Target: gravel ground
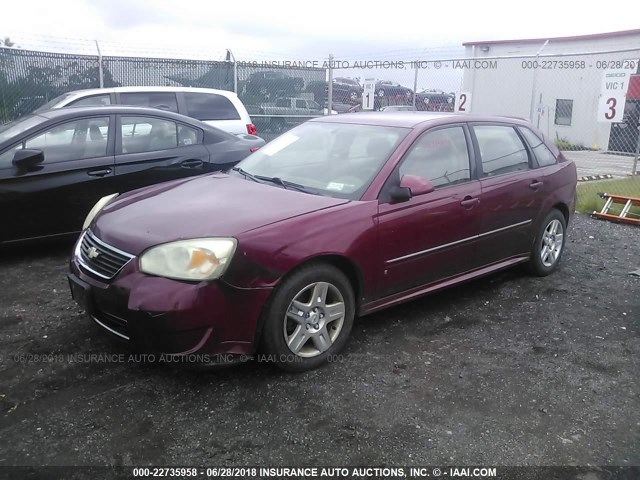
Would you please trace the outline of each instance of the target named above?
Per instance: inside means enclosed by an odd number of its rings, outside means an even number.
[[[339,361],[305,374],[285,374],[258,360],[223,370],[197,372],[141,362],[90,361],[92,355],[129,354],[107,339],[72,303],[65,277],[70,244],[39,245],[35,256],[24,247],[0,253],[0,465],[222,465],[440,465],[640,465],[640,279],[627,273],[640,267],[640,228],[597,221],[578,214],[572,225],[561,269],[549,278],[534,278],[514,269],[357,320],[349,343]]]

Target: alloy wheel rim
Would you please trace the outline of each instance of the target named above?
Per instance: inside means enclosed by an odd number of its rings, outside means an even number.
[[[563,247],[563,239],[564,233],[562,225],[560,221],[555,219],[548,224],[543,233],[540,255],[541,261],[545,267],[552,267],[557,261]]]
[[[289,349],[293,354],[305,358],[311,358],[320,355],[332,346],[343,328],[346,310],[343,296],[337,287],[327,282],[316,282],[305,287],[296,294],[287,309],[283,324],[284,339]]]

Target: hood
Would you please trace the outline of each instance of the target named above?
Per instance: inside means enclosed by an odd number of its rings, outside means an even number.
[[[98,238],[120,249],[136,255],[153,245],[184,239],[207,237],[235,237],[244,232],[297,216],[343,204],[349,200],[313,195],[217,173],[154,185],[119,196],[102,210],[93,222],[91,229]]]

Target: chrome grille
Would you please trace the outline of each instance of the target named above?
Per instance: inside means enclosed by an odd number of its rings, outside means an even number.
[[[96,238],[88,229],[83,235],[76,254],[80,264],[85,269],[103,279],[112,279],[134,256],[109,245]]]

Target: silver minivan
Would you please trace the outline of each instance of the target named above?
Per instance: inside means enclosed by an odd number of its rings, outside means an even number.
[[[182,114],[199,120],[233,134],[246,134],[257,135],[256,129],[244,105],[235,93],[223,90],[185,87],[163,87],[129,86],[120,87],[71,91],[55,98],[36,110],[36,112],[51,109],[75,106],[94,106],[118,104],[159,108]]]

